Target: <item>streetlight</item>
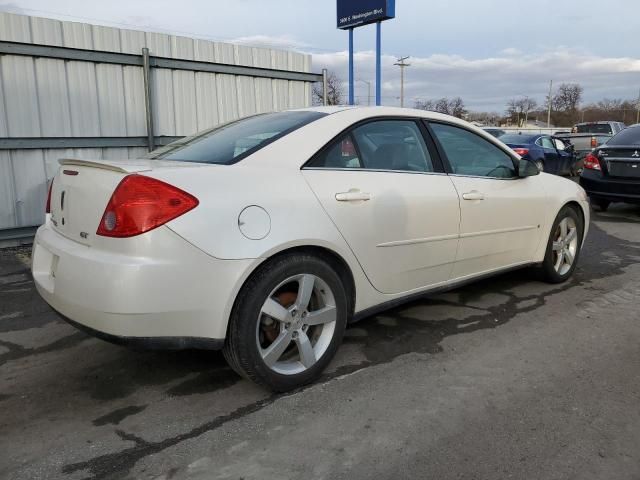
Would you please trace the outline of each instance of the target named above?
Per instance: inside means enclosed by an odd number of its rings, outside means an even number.
[[[371,82],[363,79],[357,79],[357,80],[367,84],[368,86],[368,97],[367,95],[368,100],[367,105],[370,106],[371,104]]]
[[[396,63],[393,64],[400,67],[401,75],[401,85],[400,102],[400,106],[403,107],[404,105],[404,68],[410,66],[410,64],[404,62],[409,58],[411,58],[409,56],[405,56],[398,59]]]

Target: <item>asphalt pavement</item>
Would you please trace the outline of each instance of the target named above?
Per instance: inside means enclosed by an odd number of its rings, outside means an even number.
[[[540,283],[525,269],[420,300],[351,325],[336,359],[319,383],[285,395],[274,395],[234,375],[219,353],[198,351],[168,352],[135,351],[96,340],[66,324],[39,298],[28,272],[29,249],[0,250],[0,478],[179,479],[373,479],[639,479],[640,473],[640,207],[612,206],[608,213],[596,213],[574,278],[563,286]]]

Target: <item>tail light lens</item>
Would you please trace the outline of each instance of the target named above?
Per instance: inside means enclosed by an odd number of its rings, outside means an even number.
[[[518,155],[523,156],[527,155],[529,153],[529,149],[525,148],[514,148],[513,151],[518,154]]]
[[[102,236],[124,238],[138,235],[156,228],[180,216],[196,207],[200,203],[194,196],[176,187],[156,179],[139,175],[129,175],[124,178],[116,188],[108,202],[96,233]]]
[[[598,145],[597,137],[593,136],[591,138],[591,147],[592,149],[597,147]]]
[[[599,159],[594,155],[595,154],[589,153],[585,156],[584,160],[583,165],[585,169],[587,169],[601,171],[602,169]]]
[[[49,185],[47,198],[46,203],[46,207],[45,211],[47,214],[51,213],[51,197],[52,193],[53,179],[52,179]]]

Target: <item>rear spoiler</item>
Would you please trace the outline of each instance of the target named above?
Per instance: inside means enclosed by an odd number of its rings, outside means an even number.
[[[65,158],[63,158],[58,160],[60,165],[73,165],[97,168],[128,174],[133,173],[152,170],[149,160],[88,160]]]

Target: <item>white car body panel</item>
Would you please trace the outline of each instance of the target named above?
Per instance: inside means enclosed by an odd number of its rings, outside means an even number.
[[[545,243],[548,236],[542,229],[547,193],[540,175],[525,178],[509,179],[495,179],[480,177],[452,176],[450,178],[461,197],[460,204],[461,212],[460,241],[452,278],[463,278],[476,273],[533,261],[534,255],[540,242],[544,238]],[[468,194],[479,195],[483,199],[463,199]]]
[[[458,196],[452,183],[446,175],[399,172],[310,169],[302,172],[327,212],[348,243],[374,287],[382,293],[395,294],[421,288],[443,284],[449,280],[458,245],[458,232],[460,221]],[[336,194],[357,190],[371,196],[369,201],[336,201]]]
[[[581,205],[587,233],[590,212],[584,191],[574,182],[544,174],[523,179],[493,180],[435,174],[301,169],[305,162],[343,130],[360,120],[381,116],[422,117],[461,125],[506,150],[499,140],[461,120],[430,112],[386,107],[364,108],[316,108],[329,114],[268,145],[238,163],[227,166],[153,160],[94,161],[63,159],[61,169],[78,170],[78,176],[57,174],[52,188],[52,212],[35,237],[32,272],[39,292],[56,310],[77,323],[110,335],[126,337],[191,337],[224,340],[233,303],[244,282],[256,268],[275,254],[296,247],[320,247],[342,258],[354,278],[356,314],[411,295],[450,285],[511,266],[543,261],[551,224],[561,207],[572,201]],[[200,201],[196,208],[158,228],[132,238],[108,238],[94,235],[113,188],[129,173],[150,176],[189,192]],[[335,195],[353,188],[371,193],[371,200],[358,203],[335,201]],[[457,195],[476,189],[485,193],[485,200],[464,201]],[[61,225],[63,214],[58,205],[63,190],[66,194],[65,226]],[[254,205],[253,214],[241,217],[241,213]]]

